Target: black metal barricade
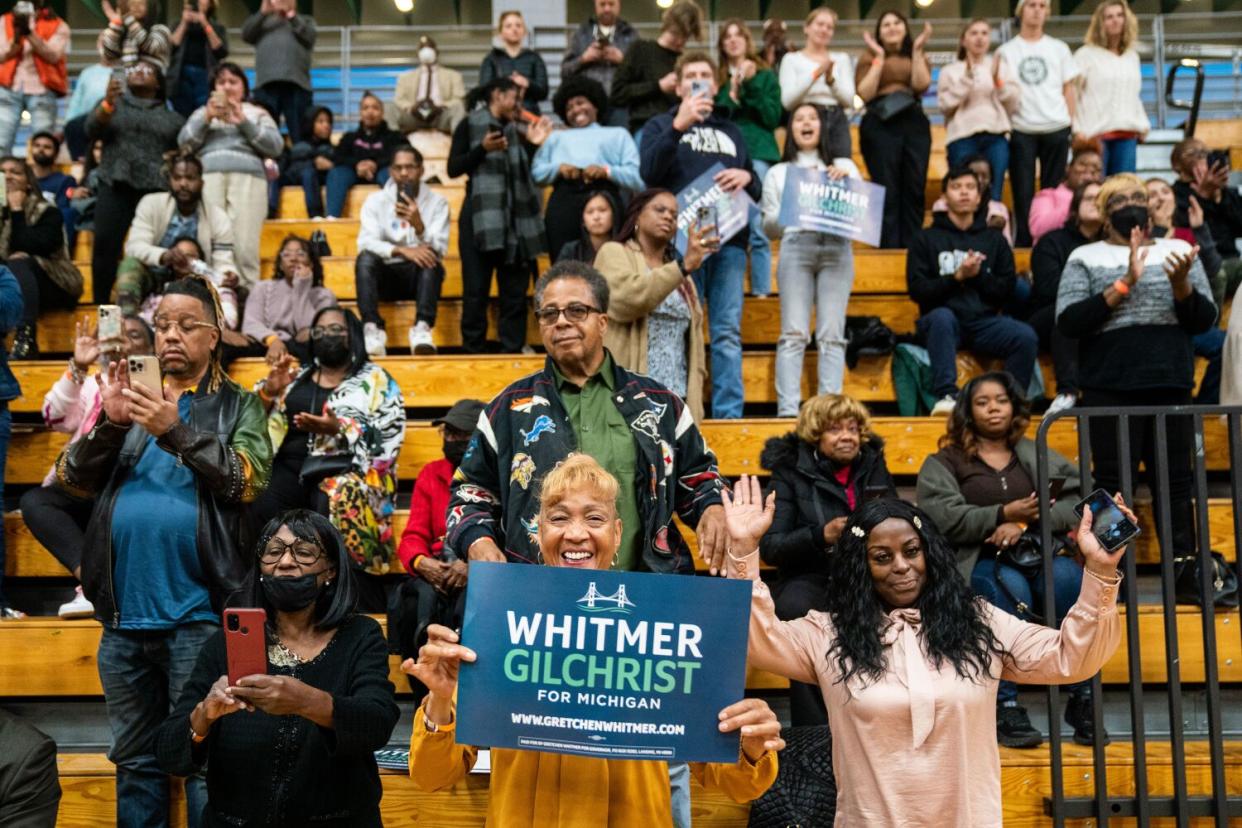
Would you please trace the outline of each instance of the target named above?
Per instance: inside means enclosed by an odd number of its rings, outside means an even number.
[[[1077,408],[1044,418],[1037,433],[1039,514],[1047,514],[1049,499],[1048,434],[1056,422],[1076,421],[1083,495],[1093,491],[1090,427],[1108,422],[1116,425],[1119,488],[1129,505],[1134,503],[1131,458],[1137,448],[1131,445],[1130,426],[1139,418],[1152,418],[1155,444],[1154,468],[1145,469],[1153,487],[1153,503],[1161,552],[1160,571],[1170,732],[1169,743],[1174,794],[1154,797],[1148,790],[1147,765],[1137,573],[1133,539],[1122,561],[1124,609],[1133,749],[1134,790],[1127,795],[1109,795],[1106,750],[1097,738],[1093,751],[1094,797],[1065,797],[1058,687],[1047,687],[1051,796],[1045,799],[1045,811],[1059,828],[1068,819],[1095,819],[1104,826],[1110,817],[1131,817],[1142,827],[1156,817],[1175,817],[1177,826],[1187,826],[1191,817],[1214,817],[1216,826],[1226,826],[1230,816],[1242,817],[1242,796],[1229,797],[1226,787],[1216,633],[1208,506],[1208,485],[1204,423],[1215,418],[1226,421],[1229,465],[1228,478],[1233,506],[1234,549],[1242,552],[1242,407],[1202,406],[1153,406],[1121,408]],[[1188,795],[1172,535],[1168,427],[1173,416],[1191,420],[1193,431],[1193,487],[1205,669],[1204,678],[1208,721],[1211,794]],[[1052,531],[1049,521],[1042,522],[1045,619],[1055,618],[1052,559]],[[1098,673],[1092,680],[1094,732],[1103,730],[1101,685]],[[1242,581],[1242,555],[1236,555],[1233,568]]]

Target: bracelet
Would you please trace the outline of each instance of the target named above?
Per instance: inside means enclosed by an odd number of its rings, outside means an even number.
[[[1119,294],[1124,297],[1129,295],[1131,291],[1130,285],[1129,285],[1122,279],[1118,279],[1112,284],[1112,288]]]
[[[261,385],[257,390],[257,394],[264,403],[270,404],[274,402],[274,397],[270,396],[266,393],[266,389],[265,385]]]
[[[199,735],[194,729],[192,724],[189,724],[189,730],[193,745],[194,744],[200,744],[206,740],[206,735]]]
[[[106,99],[104,99],[99,103],[100,108],[105,112],[109,114],[114,114],[115,110],[115,106]]]
[[[86,378],[86,373],[80,369],[72,358],[69,358],[68,363],[68,370],[70,378],[76,385],[82,385]]]

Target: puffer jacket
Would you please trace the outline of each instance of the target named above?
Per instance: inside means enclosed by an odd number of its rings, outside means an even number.
[[[194,396],[188,420],[181,421],[153,443],[158,449],[170,452],[196,473],[198,493],[197,547],[199,560],[216,610],[249,597],[254,566],[248,539],[242,536],[241,505],[252,501],[268,483],[273,455],[264,410],[259,398],[226,378],[218,389]],[[113,628],[119,627],[120,617],[113,585],[112,511],[119,491],[149,445],[149,434],[141,427],[114,425],[102,413],[89,435],[66,446],[56,463],[56,485],[77,496],[96,499],[86,534],[81,567],[83,590],[95,607],[95,618]]]
[[[484,411],[454,480],[446,524],[445,560],[466,559],[470,544],[484,537],[492,538],[511,562],[540,563],[537,533],[540,485],[543,477],[578,446],[558,389],[550,358],[543,370],[515,382],[493,399]],[[637,505],[642,524],[642,563],[652,572],[694,573],[694,561],[672,520],[675,514],[694,527],[706,508],[720,503],[723,484],[715,456],[707,446],[686,404],[675,394],[649,378],[629,372],[614,362],[614,401],[629,426],[635,442]]]
[[[759,464],[772,473],[770,486],[776,493],[776,513],[771,526],[760,542],[760,553],[763,561],[778,568],[778,578],[826,571],[830,549],[823,539],[824,526],[838,517],[848,517],[851,513],[845,488],[829,472],[829,461],[818,457],[815,447],[791,433],[766,441]],[[863,504],[865,492],[886,489],[886,496],[897,497],[895,485],[887,467],[881,438],[874,436],[863,441],[856,459],[851,480],[856,506]]]

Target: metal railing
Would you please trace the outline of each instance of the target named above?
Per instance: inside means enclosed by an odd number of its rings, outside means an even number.
[[[1057,686],[1047,687],[1051,786],[1051,796],[1045,800],[1045,810],[1058,828],[1068,819],[1096,818],[1102,826],[1112,817],[1133,817],[1141,827],[1156,817],[1174,817],[1178,826],[1188,826],[1190,817],[1211,817],[1223,828],[1231,817],[1242,817],[1242,796],[1229,796],[1226,784],[1213,584],[1204,427],[1205,419],[1223,417],[1227,424],[1230,492],[1233,503],[1233,533],[1235,549],[1242,549],[1242,406],[1078,408],[1043,418],[1037,433],[1037,487],[1042,515],[1049,509],[1049,433],[1057,422],[1076,421],[1082,492],[1092,492],[1091,426],[1109,424],[1115,428],[1119,490],[1128,503],[1135,503],[1131,460],[1137,447],[1131,445],[1131,424],[1147,418],[1155,448],[1147,474],[1153,494],[1161,556],[1160,575],[1173,794],[1153,795],[1149,789],[1138,588],[1134,541],[1130,543],[1122,562],[1130,715],[1132,734],[1134,791],[1124,795],[1110,794],[1105,748],[1098,737],[1092,749],[1094,797],[1066,797]],[[1193,459],[1181,458],[1192,464],[1194,512],[1204,655],[1204,685],[1207,707],[1211,794],[1205,796],[1188,794],[1177,605],[1170,482],[1169,428],[1193,429]],[[1055,618],[1051,524],[1042,522],[1044,558],[1045,618]],[[1103,697],[1099,673],[1092,680],[1094,734],[1103,733]],[[1242,555],[1234,563],[1236,574],[1242,577]]]

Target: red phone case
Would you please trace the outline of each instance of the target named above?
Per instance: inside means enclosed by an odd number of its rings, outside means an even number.
[[[260,608],[230,608],[223,611],[223,616],[229,683],[234,686],[241,677],[267,673],[267,663],[264,625],[266,620],[266,612]]]

